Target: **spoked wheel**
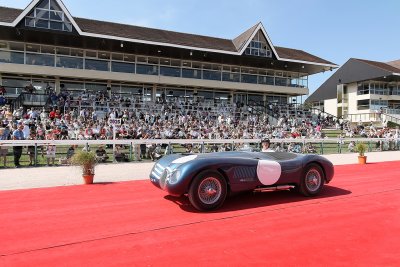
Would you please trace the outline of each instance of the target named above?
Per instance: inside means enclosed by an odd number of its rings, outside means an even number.
[[[211,210],[216,209],[222,206],[226,198],[227,194],[227,184],[225,180],[218,172],[212,171],[207,171],[199,174],[194,180],[189,189],[188,196],[191,203],[196,209],[203,211]]]
[[[318,194],[322,189],[324,185],[325,181],[325,178],[324,173],[320,166],[316,164],[311,164],[306,167],[306,168],[300,184],[299,189],[300,193],[301,193],[306,196],[314,196]]]

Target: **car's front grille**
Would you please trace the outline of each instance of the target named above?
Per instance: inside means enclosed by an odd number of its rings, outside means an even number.
[[[166,168],[161,167],[163,166],[157,163],[154,167],[153,170],[152,175],[153,173],[153,176],[160,180],[163,173],[165,169]]]
[[[165,190],[167,182],[168,171],[166,169],[162,174],[160,178],[160,182],[159,183],[161,188]]]

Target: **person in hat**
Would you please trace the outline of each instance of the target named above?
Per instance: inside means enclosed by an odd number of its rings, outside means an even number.
[[[96,156],[96,158],[98,162],[103,162],[103,163],[107,161],[109,157],[108,156],[106,150],[105,150],[103,145],[100,145],[96,151],[95,150]]]
[[[262,152],[274,152],[274,150],[270,148],[270,140],[268,139],[263,139],[261,143],[262,146],[261,151]]]

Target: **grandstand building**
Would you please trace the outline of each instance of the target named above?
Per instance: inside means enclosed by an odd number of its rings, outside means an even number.
[[[300,50],[274,46],[262,24],[258,23],[233,39],[225,39],[115,23],[74,17],[70,13],[61,0],[34,0],[24,10],[4,7],[0,7],[0,84],[5,87],[9,98],[17,98],[26,87],[32,85],[38,94],[45,93],[49,88],[57,92],[65,90],[72,93],[105,91],[112,93],[133,96],[141,102],[151,102],[162,98],[166,100],[185,100],[208,101],[212,103],[265,103],[287,104],[291,97],[308,95],[308,76],[337,68],[336,64]]]
[[[333,115],[339,117],[355,122],[363,121],[364,122],[388,120],[398,123],[400,116],[400,60],[388,62],[387,63],[360,59],[351,58],[341,67],[324,83],[305,101],[310,103],[315,107]]]

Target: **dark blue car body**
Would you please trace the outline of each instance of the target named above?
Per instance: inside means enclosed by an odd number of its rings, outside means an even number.
[[[297,187],[301,186],[305,176],[305,172],[312,166],[321,173],[322,185],[331,181],[334,174],[333,164],[325,158],[319,155],[309,154],[304,155],[284,152],[219,152],[221,153],[199,154],[192,155],[182,154],[175,154],[166,156],[159,160],[154,166],[150,174],[150,180],[156,186],[168,192],[168,194],[175,196],[180,196],[188,193],[192,184],[201,173],[211,171],[222,177],[226,181],[227,191],[229,194],[258,189],[276,187],[283,185]]]

